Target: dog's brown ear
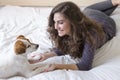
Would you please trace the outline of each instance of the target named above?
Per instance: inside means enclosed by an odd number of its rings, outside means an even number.
[[[18,55],[18,54],[22,54],[25,53],[26,49],[26,45],[21,41],[16,41],[15,45],[14,46],[15,53]]]
[[[24,35],[20,35],[16,38],[19,39],[25,38],[24,37]]]

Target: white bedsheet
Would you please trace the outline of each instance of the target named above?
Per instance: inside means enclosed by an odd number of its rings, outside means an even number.
[[[40,48],[36,51],[41,52],[48,50],[52,47],[50,40],[48,38],[46,31],[48,19],[49,14],[51,10],[51,8],[47,7],[40,7],[42,8],[36,7],[37,8],[31,7],[27,7],[9,6],[5,6],[1,8],[0,9],[0,54],[6,54],[10,53],[10,48],[11,50],[10,44],[14,42],[17,36],[22,34],[29,38],[32,41],[39,44],[40,46]],[[18,76],[13,77],[6,80],[120,80],[120,38],[120,10],[118,7],[117,9],[113,14],[111,17],[116,21],[117,27],[117,33],[115,37],[110,41],[106,43],[103,47],[98,50],[93,62],[93,68],[89,71],[79,71],[67,70],[69,71],[63,70],[59,70],[43,73],[41,73],[30,78],[26,78]],[[68,56],[62,56],[60,57],[54,57],[47,60],[46,63],[62,63],[69,64],[67,63],[72,63],[76,62],[73,60]]]

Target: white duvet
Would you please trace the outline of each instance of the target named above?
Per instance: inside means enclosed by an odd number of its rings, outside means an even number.
[[[10,48],[11,50],[10,44],[14,42],[17,36],[22,34],[29,38],[32,41],[39,44],[40,46],[40,48],[36,51],[39,52],[43,52],[47,50],[52,47],[51,43],[46,32],[47,25],[48,19],[47,21],[50,11],[51,11],[51,7],[27,7],[9,6],[5,6],[0,8],[0,54],[6,54],[10,53]],[[6,80],[120,80],[120,10],[118,7],[117,9],[113,14],[111,17],[114,19],[117,25],[117,33],[115,37],[110,41],[108,42],[101,48],[97,51],[93,63],[93,68],[89,71],[79,71],[67,70],[69,71],[63,70],[59,70],[43,73],[41,73],[30,78],[26,78],[18,76],[15,76],[8,79]],[[60,57],[54,57],[47,60],[46,63],[65,63],[65,64],[69,63],[73,63],[76,61],[72,60],[69,56],[62,56]]]

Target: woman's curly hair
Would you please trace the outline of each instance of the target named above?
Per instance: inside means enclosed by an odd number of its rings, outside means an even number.
[[[85,42],[86,42],[94,46],[95,46],[97,42],[96,41],[93,36],[94,34],[98,36],[99,36],[102,40],[103,34],[104,36],[103,31],[100,25],[94,21],[91,20],[84,15],[81,11],[77,5],[72,2],[63,2],[59,4],[55,7],[53,9],[50,14],[49,18],[48,27],[47,31],[48,31],[50,35],[50,39],[52,40],[54,45],[63,52],[65,53],[63,54],[69,54],[74,58],[80,58],[82,55]],[[53,17],[54,19],[54,14],[56,13],[58,12],[64,15],[65,18],[69,20],[71,24],[71,28],[70,35],[66,35],[61,37],[57,35],[59,34],[58,33],[54,26],[54,22]]]

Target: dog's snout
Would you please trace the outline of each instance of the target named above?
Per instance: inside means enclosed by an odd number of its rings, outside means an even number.
[[[40,46],[37,44],[36,47],[37,48]]]

